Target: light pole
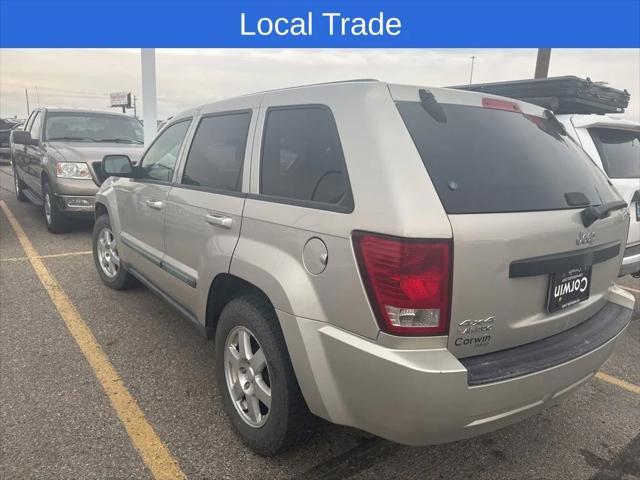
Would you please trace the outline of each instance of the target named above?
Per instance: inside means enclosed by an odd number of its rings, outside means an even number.
[[[469,84],[472,84],[474,67],[475,59],[478,57],[474,56],[471,56],[471,64],[470,75]]]
[[[144,132],[144,141],[146,145],[149,145],[157,133],[156,75],[155,49],[151,48],[141,48],[141,67],[142,89],[143,112]]]

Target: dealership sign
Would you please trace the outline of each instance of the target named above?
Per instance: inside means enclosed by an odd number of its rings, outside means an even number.
[[[122,107],[131,108],[132,104],[131,103],[131,92],[115,92],[110,94],[110,107]]]

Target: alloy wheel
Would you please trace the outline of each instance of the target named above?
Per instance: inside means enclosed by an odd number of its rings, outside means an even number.
[[[264,425],[268,418],[271,407],[271,382],[268,366],[264,352],[253,333],[244,326],[236,326],[231,330],[226,339],[224,355],[226,384],[233,403],[243,421],[252,427],[258,428]]]
[[[117,274],[120,268],[120,260],[116,244],[116,240],[112,231],[106,227],[100,231],[98,238],[97,246],[98,260],[104,274],[109,278],[114,278]]]
[[[50,194],[47,192],[44,197],[44,209],[46,220],[49,225],[52,223],[52,207]]]

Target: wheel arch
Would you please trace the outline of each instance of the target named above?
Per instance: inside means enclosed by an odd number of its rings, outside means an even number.
[[[323,400],[307,355],[302,334],[295,321],[283,322],[282,314],[286,318],[295,319],[291,314],[275,311],[285,342],[285,346],[291,362],[297,382],[307,406],[315,414],[326,419],[330,418]],[[221,273],[216,276],[210,286],[206,310],[206,331],[208,338],[213,338],[219,317],[225,305],[234,298],[244,294],[257,293],[264,297],[271,307],[275,309],[274,299],[270,298],[264,289],[231,273]],[[285,293],[284,292],[271,292],[276,295]]]
[[[216,328],[220,314],[228,302],[242,294],[255,293],[262,295],[273,307],[273,303],[262,289],[254,284],[244,279],[229,273],[220,273],[212,281],[208,291],[205,320],[205,327],[208,338],[214,338]]]
[[[108,215],[109,214],[107,206],[103,203],[99,201],[96,201],[95,206],[95,211],[94,209],[95,215],[95,219],[97,219],[102,215],[106,214]]]

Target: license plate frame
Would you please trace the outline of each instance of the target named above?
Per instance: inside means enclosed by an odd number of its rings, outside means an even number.
[[[582,302],[588,299],[590,295],[592,265],[576,267],[567,271],[554,273],[550,275],[549,282],[547,304],[547,312],[552,313],[562,310]]]

